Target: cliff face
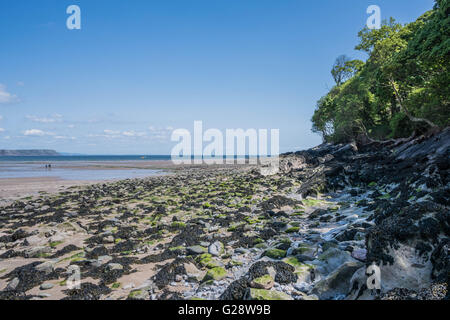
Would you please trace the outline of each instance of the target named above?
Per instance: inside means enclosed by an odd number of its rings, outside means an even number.
[[[37,149],[33,150],[0,150],[0,156],[56,156],[60,155],[60,154],[53,150]]]

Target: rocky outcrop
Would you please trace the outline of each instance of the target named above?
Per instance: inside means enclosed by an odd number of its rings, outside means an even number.
[[[391,299],[397,288],[405,288],[418,292],[438,283],[448,286],[450,267],[448,251],[450,232],[450,178],[449,174],[450,162],[450,128],[430,137],[422,137],[397,145],[393,141],[389,144],[375,144],[362,146],[356,151],[354,147],[334,147],[327,145],[297,155],[293,154],[286,155],[287,159],[298,156],[301,160],[318,158],[317,162],[310,159],[309,166],[314,168],[313,174],[308,177],[308,172],[295,174],[300,178],[308,181],[297,191],[303,195],[314,194],[318,192],[327,193],[348,189],[351,195],[365,194],[358,199],[358,204],[363,210],[371,213],[365,223],[372,223],[372,226],[354,228],[348,227],[333,238],[342,243],[346,240],[352,240],[358,232],[365,234],[364,259],[367,267],[374,262],[381,269],[381,295],[390,292]],[[353,298],[374,296],[363,292],[366,284],[367,276],[361,269],[359,277],[352,279]],[[296,162],[290,159],[289,163]],[[328,149],[329,155],[324,151]]]

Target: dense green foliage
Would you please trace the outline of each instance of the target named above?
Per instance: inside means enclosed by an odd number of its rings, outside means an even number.
[[[434,9],[424,14],[414,22],[406,25],[397,24],[392,17],[389,22],[385,21],[380,30],[370,30],[366,28],[359,32],[360,42],[355,49],[366,52],[369,56],[366,62],[350,59],[342,56],[337,59],[332,71],[336,84],[329,93],[319,100],[313,118],[313,131],[321,133],[325,141],[338,142],[352,141],[362,136],[378,139],[385,139],[409,136],[413,132],[436,126],[444,127],[450,125],[450,108],[449,104],[450,88],[450,76],[449,72],[450,62],[450,0],[437,0]]]

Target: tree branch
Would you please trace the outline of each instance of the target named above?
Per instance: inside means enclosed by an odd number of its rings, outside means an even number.
[[[435,128],[439,127],[432,122],[424,118],[417,118],[411,115],[408,109],[404,105],[403,100],[399,93],[395,83],[393,79],[389,77],[389,82],[391,86],[391,87],[394,91],[395,96],[398,103],[410,121],[415,122],[423,122],[427,123],[430,127]]]

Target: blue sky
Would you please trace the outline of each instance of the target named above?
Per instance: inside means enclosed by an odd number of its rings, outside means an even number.
[[[99,0],[74,1],[56,0],[1,0],[0,6],[0,149],[50,148],[58,151],[92,154],[169,154],[175,143],[169,140],[172,128],[192,129],[194,120],[202,120],[204,128],[280,129],[280,148],[282,152],[307,148],[321,143],[321,137],[311,132],[310,120],[317,100],[334,85],[329,71],[336,57],[342,54],[365,60],[365,55],[354,50],[358,31],[363,28],[367,19],[366,8],[373,4],[380,6],[383,19],[392,16],[402,23],[411,22],[434,5],[432,0],[344,0],[340,1],[266,0],[139,0],[127,1]],[[82,30],[66,29],[66,8],[73,3],[81,7]]]

